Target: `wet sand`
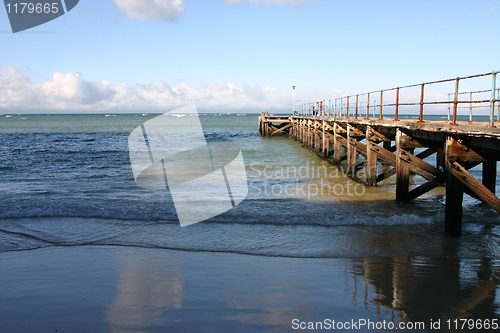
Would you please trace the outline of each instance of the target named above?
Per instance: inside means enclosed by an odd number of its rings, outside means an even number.
[[[0,287],[0,331],[5,332],[284,332],[294,331],[294,323],[325,322],[325,319],[343,323],[362,320],[374,323],[398,323],[425,322],[426,331],[430,331],[430,323],[441,320],[443,329],[445,320],[454,318],[499,319],[500,300],[498,291],[500,264],[498,260],[476,259],[405,257],[350,259],[318,259],[267,257],[225,253],[213,253],[110,246],[77,246],[73,247],[50,247],[27,251],[0,253]],[[392,330],[360,327],[359,332],[388,332]]]

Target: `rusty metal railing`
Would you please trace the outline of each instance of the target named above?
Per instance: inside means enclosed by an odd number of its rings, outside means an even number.
[[[495,116],[495,105],[498,101],[497,120],[500,120],[500,88],[496,89],[496,77],[499,72],[494,71],[489,73],[468,76],[404,86],[335,98],[333,105],[328,100],[328,107],[325,100],[318,102],[302,104],[299,108],[299,114],[313,116],[353,117],[377,118],[376,112],[378,109],[378,119],[388,118],[387,109],[393,109],[394,120],[399,121],[401,107],[418,107],[418,122],[424,122],[424,107],[431,105],[448,105],[448,120],[453,125],[457,125],[458,108],[469,108],[469,121],[472,121],[472,110],[476,108],[489,108],[489,126],[494,128]],[[445,83],[453,84],[453,92],[448,92],[448,100],[432,100],[426,99],[425,92],[428,87]],[[491,89],[486,89],[482,83],[482,90],[460,91],[460,84],[476,78],[486,78],[491,75]],[[400,98],[403,91],[413,90],[418,89],[418,97],[414,96],[413,101],[402,101]],[[460,96],[469,94],[469,100],[462,100]],[[491,97],[484,97],[489,93]],[[373,112],[370,117],[370,108]]]
[[[483,108],[486,106],[478,105],[474,105],[473,100],[473,96],[479,94],[489,93],[491,90],[480,90],[478,91],[471,91],[459,92],[459,95],[468,95],[469,97],[468,106],[461,106],[463,107],[458,106],[458,109],[462,108],[463,109],[469,109],[469,122],[472,122],[472,109]],[[500,121],[500,92],[500,88],[496,88],[496,96],[495,101],[499,103],[496,103],[497,107],[497,121]],[[448,93],[448,102],[449,100],[448,109],[448,120],[450,120],[451,108],[451,101],[452,95],[454,99],[454,93]]]

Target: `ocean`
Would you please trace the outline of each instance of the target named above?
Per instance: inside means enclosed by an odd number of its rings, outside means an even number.
[[[500,318],[500,220],[498,214],[481,202],[464,195],[463,237],[455,238],[444,236],[444,187],[440,187],[409,203],[402,204],[395,201],[395,178],[389,178],[376,187],[365,187],[346,178],[334,167],[284,134],[263,139],[258,132],[256,114],[202,114],[200,118],[207,142],[226,141],[240,146],[244,158],[248,183],[248,194],[245,200],[229,211],[196,224],[180,227],[170,191],[139,188],[135,183],[128,151],[128,137],[131,131],[158,114],[26,115],[0,115],[0,260],[9,272],[0,276],[3,285],[17,285],[13,276],[20,278],[18,258],[21,253],[45,253],[49,251],[87,251],[99,259],[98,249],[107,248],[115,252],[154,253],[156,257],[166,253],[175,253],[176,260],[203,265],[210,261],[235,274],[226,262],[247,262],[256,281],[247,276],[235,278],[234,285],[257,283],[250,290],[271,287],[255,275],[261,270],[272,281],[283,279],[286,286],[275,299],[255,299],[256,293],[249,292],[243,299],[254,299],[254,318],[260,324],[256,330],[283,331],[292,330],[293,311],[283,305],[299,300],[308,304],[301,319],[321,320],[329,313],[347,322],[354,318],[371,318],[375,322],[409,323],[418,320],[427,323],[462,318],[480,320]],[[165,310],[153,317],[163,318],[172,311],[179,311],[187,300],[176,288],[187,287],[188,279],[177,276],[178,285],[169,288],[169,306],[156,306]],[[125,330],[122,322],[110,318],[109,308],[101,320],[109,325],[113,322],[124,331],[162,326],[169,321],[131,323]],[[234,319],[226,328],[224,315],[220,325],[212,327],[254,331],[256,323],[247,317],[240,320]],[[329,284],[319,277],[329,278],[339,283],[318,291],[315,286]],[[220,306],[226,310],[239,308],[228,295],[227,302]],[[203,312],[196,327],[205,327],[208,314]],[[3,298],[15,303],[16,295],[5,292]],[[181,323],[194,320],[185,313],[179,319]],[[471,170],[480,180],[481,166]],[[273,319],[264,316],[279,313],[281,318]],[[58,267],[61,272],[69,271],[71,266]],[[423,181],[414,175],[412,185]],[[497,177],[497,196],[500,188],[500,177]],[[301,279],[309,281],[303,287]]]

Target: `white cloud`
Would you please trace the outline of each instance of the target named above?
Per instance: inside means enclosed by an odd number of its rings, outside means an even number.
[[[68,103],[73,104],[84,104],[93,105],[111,98],[116,94],[116,90],[107,81],[97,82],[88,82],[78,73],[68,73],[66,74],[55,72],[49,80],[42,83],[40,87],[45,98],[46,103],[56,105],[60,104],[64,105]]]
[[[290,4],[294,6],[295,8],[299,8],[306,7],[306,6],[314,4],[314,0],[225,0],[226,4],[230,5],[234,5],[242,3],[247,2],[254,5],[267,4],[272,4],[279,5]]]
[[[136,19],[152,21],[153,20],[164,20],[170,22],[176,22],[185,11],[184,4],[184,0],[113,0],[124,14],[131,18]],[[270,4],[279,5],[290,4],[296,8],[302,8],[314,4],[315,0],[224,0],[227,5],[235,5],[247,2],[253,5]]]
[[[40,105],[38,98],[40,86],[34,85],[28,77],[21,75],[21,73],[12,66],[8,66],[0,69],[0,107],[5,106],[15,106],[19,108],[28,107],[36,107]]]
[[[144,20],[163,20],[171,22],[177,21],[182,13],[185,11],[183,0],[113,0],[123,12],[129,17]]]
[[[46,112],[69,111],[88,112],[139,111],[143,110],[163,112],[191,104],[196,104],[198,109],[203,112],[235,112],[288,111],[292,106],[292,89],[284,90],[275,88],[243,85],[239,86],[232,83],[218,84],[208,83],[200,87],[194,87],[184,83],[172,86],[165,82],[158,81],[147,84],[130,84],[126,83],[112,84],[106,81],[89,82],[77,73],[65,73],[56,72],[48,79],[41,83],[33,83],[31,79],[23,75],[15,67],[9,66],[0,69],[0,111],[5,112],[13,110],[36,112]],[[296,105],[305,102],[342,96],[348,93],[344,91],[335,91],[331,92],[319,90],[297,91]]]

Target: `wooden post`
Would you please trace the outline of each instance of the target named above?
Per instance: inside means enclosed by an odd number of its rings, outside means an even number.
[[[309,135],[309,145],[310,149],[313,149],[314,139],[314,130],[312,124],[313,126],[313,121],[310,120],[308,123]]]
[[[302,141],[303,145],[307,147],[308,141],[308,129],[307,125],[308,121],[309,120],[305,119],[303,121],[303,139]]]
[[[407,202],[409,199],[409,186],[410,164],[402,157],[406,152],[402,146],[402,139],[405,134],[398,128],[396,135],[396,200],[402,202]]]
[[[368,126],[366,132],[367,159],[366,170],[367,168],[367,177],[366,182],[368,186],[376,186],[377,182],[377,152],[371,146],[376,144],[371,141],[372,134],[372,130],[370,126]]]
[[[334,125],[334,148],[333,146],[334,152],[334,163],[338,165],[339,165],[341,160],[341,145],[337,137],[338,132],[337,130],[339,125],[335,122]]]
[[[301,136],[302,135],[301,141],[304,145],[306,141],[306,134],[305,121],[303,118],[301,126],[302,127],[301,132],[302,132]]]
[[[308,122],[309,140],[308,145],[310,149],[313,149],[314,137],[314,132],[312,126],[312,122],[310,119]]]
[[[318,143],[317,137],[318,135],[316,129],[316,120],[314,120],[311,125],[312,131],[312,135],[313,133],[311,140],[312,138],[311,147],[314,150],[318,149],[317,148],[317,141]]]
[[[300,140],[303,144],[304,140],[304,121],[305,120],[301,119],[300,124]]]
[[[308,129],[307,124],[308,120],[304,119],[303,122],[303,138],[302,142],[306,147],[308,143]]]
[[[317,136],[316,135],[317,140],[316,151],[318,155],[321,155],[321,151],[324,141],[324,133],[322,129],[320,131],[320,128],[316,128],[316,132]]]
[[[443,171],[445,170],[445,149],[443,148],[437,148],[436,151],[436,164],[437,168]]]
[[[264,137],[267,137],[269,134],[269,125],[267,121],[268,119],[268,112],[264,112],[263,121],[263,127]]]
[[[327,142],[325,131],[325,120],[323,120],[322,123],[322,155],[323,157],[327,157],[328,149],[327,144],[326,140]],[[326,150],[326,155],[325,153]]]
[[[261,111],[261,115],[258,118],[258,129],[260,134],[262,135],[262,120],[261,122],[262,114],[263,114]]]
[[[311,133],[310,144],[311,150],[313,150],[315,149],[316,139],[315,141],[316,137],[315,124],[315,120],[314,120],[310,122]]]
[[[453,137],[446,137],[445,158],[446,197],[445,208],[445,232],[452,236],[460,236],[462,227],[462,207],[464,186],[460,180],[452,174],[453,165],[450,160],[450,148],[458,143]]]
[[[356,172],[356,165],[357,151],[356,146],[352,144],[352,140],[356,140],[352,137],[352,127],[348,124],[347,131],[347,143],[348,165],[348,169],[347,173],[352,173],[352,176],[355,176]]]
[[[315,150],[318,155],[321,149],[321,145],[320,134],[318,127],[317,129],[318,122],[316,121],[314,122],[315,136]]]
[[[303,119],[301,119],[299,125],[300,128],[299,139],[302,144],[304,140],[304,134],[303,123]]]
[[[323,153],[323,157],[326,159],[328,159],[329,154],[330,150],[330,139],[327,137],[326,137],[324,142]]]
[[[495,161],[486,161],[488,162],[483,162],[482,171],[482,184],[486,186],[492,193],[495,193],[497,168],[497,162]]]

